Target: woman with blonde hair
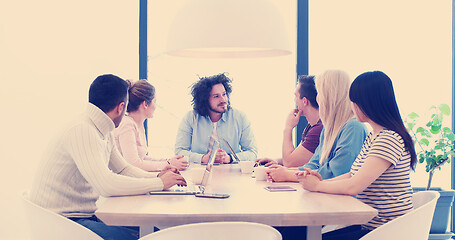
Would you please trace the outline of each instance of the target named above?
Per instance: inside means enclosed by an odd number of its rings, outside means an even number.
[[[368,133],[364,125],[356,120],[352,111],[348,94],[349,93],[350,81],[349,76],[344,71],[336,70],[327,70],[316,78],[316,86],[318,94],[316,99],[319,105],[319,115],[324,127],[320,136],[320,143],[308,163],[298,168],[288,168],[277,165],[270,166],[266,171],[269,179],[273,181],[290,181],[297,182],[298,180],[295,173],[306,168],[316,171],[321,175],[323,179],[329,179],[344,174],[349,171],[350,167],[358,154]]]
[[[156,108],[156,102],[155,89],[147,80],[137,80],[134,84],[128,80],[127,81],[130,86],[128,91],[129,101],[126,109],[127,114],[123,119],[118,128],[114,129],[114,134],[117,146],[119,150],[127,161],[133,165],[147,171],[159,171],[168,165],[172,165],[176,167],[180,170],[186,169],[188,165],[188,161],[180,155],[167,159],[153,159],[147,155],[147,150],[144,123],[147,118],[152,118]]]
[[[359,154],[347,173],[328,180],[322,180],[318,173],[308,169],[297,174],[303,188],[310,191],[356,196],[361,201],[378,210],[378,215],[364,225],[353,225],[324,234],[322,239],[338,239],[357,240],[376,228],[413,210],[412,195],[412,190],[410,182],[410,171],[414,170],[417,160],[413,141],[402,120],[397,104],[393,87],[392,80],[384,73],[380,71],[364,72],[357,77],[351,85],[349,95],[352,102],[352,107],[358,120],[369,124],[372,130],[365,141]]]

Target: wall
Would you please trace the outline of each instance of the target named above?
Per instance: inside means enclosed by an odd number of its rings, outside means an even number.
[[[30,188],[36,166],[44,149],[49,141],[65,123],[85,109],[89,84],[96,76],[106,73],[112,73],[124,78],[138,78],[138,1],[87,1],[28,0],[24,1],[0,1],[0,97],[2,101],[0,156],[2,164],[2,172],[0,178],[1,198],[0,239],[16,239],[27,238],[27,232],[23,230],[25,220],[19,196],[22,190]]]

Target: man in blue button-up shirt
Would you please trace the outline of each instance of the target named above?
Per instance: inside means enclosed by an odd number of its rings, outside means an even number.
[[[220,143],[220,148],[217,152],[215,160],[216,163],[231,163],[236,161],[225,141],[229,143],[236,154],[240,161],[254,161],[257,157],[257,149],[250,123],[243,112],[232,108],[230,105],[229,96],[232,91],[231,85],[231,81],[224,73],[212,76],[202,78],[192,86],[191,93],[193,97],[192,101],[193,109],[186,114],[182,120],[176,137],[175,152],[178,155],[188,156],[190,161],[194,163],[206,163],[210,155],[210,147],[212,139],[217,139]]]

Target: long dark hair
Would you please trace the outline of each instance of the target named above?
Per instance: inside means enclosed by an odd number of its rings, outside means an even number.
[[[210,107],[209,104],[209,97],[213,86],[219,84],[223,84],[225,90],[228,97],[228,109],[230,108],[230,104],[229,97],[232,91],[231,83],[232,81],[223,73],[208,77],[203,77],[197,82],[192,85],[191,90],[192,98],[193,96],[192,102],[193,108],[199,115],[204,116],[208,116]]]
[[[351,85],[349,93],[350,100],[357,105],[364,114],[374,122],[390,130],[394,131],[400,135],[404,141],[405,147],[409,152],[411,156],[411,167],[414,171],[417,160],[414,143],[403,122],[397,105],[393,87],[391,79],[384,73],[380,71],[364,72],[356,78]]]

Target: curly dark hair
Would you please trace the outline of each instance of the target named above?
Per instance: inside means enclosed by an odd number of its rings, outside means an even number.
[[[210,105],[208,100],[213,86],[219,84],[223,84],[224,88],[225,88],[228,99],[228,109],[230,108],[230,104],[229,97],[232,90],[231,84],[232,80],[227,77],[224,72],[217,75],[206,77],[201,78],[195,83],[191,86],[192,104],[193,108],[199,115],[204,116],[209,116]]]

